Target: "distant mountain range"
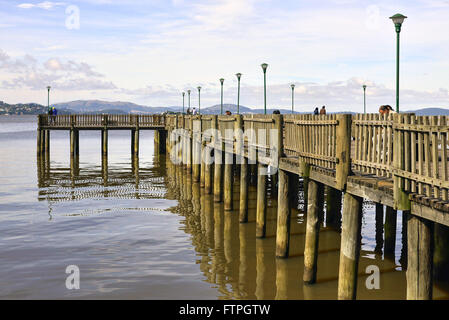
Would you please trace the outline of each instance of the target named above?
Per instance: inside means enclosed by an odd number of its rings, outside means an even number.
[[[110,102],[98,100],[78,100],[70,102],[60,103],[52,105],[56,107],[59,114],[75,114],[79,113],[88,114],[106,113],[123,114],[150,114],[167,112],[182,112],[182,106],[156,107],[152,107],[140,105],[128,102]],[[38,114],[47,112],[47,107],[36,103],[20,104],[8,104],[0,101],[0,114]],[[449,115],[449,109],[437,108],[424,108],[407,112],[415,113],[417,115]],[[201,114],[220,114],[221,110],[221,105],[217,104],[209,107],[201,108]],[[264,109],[252,109],[245,106],[240,106],[240,114],[251,113],[263,113]],[[237,113],[237,106],[234,104],[223,104],[223,111],[230,110],[233,114]],[[292,112],[287,109],[279,109],[283,114]],[[267,114],[271,114],[275,109],[267,109]],[[341,113],[354,113],[348,111],[338,112]],[[308,113],[313,112],[313,108]],[[304,112],[294,112],[299,114]],[[185,106],[185,111],[188,109]]]

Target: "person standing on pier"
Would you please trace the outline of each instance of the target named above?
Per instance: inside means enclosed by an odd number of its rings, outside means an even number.
[[[322,106],[321,110],[320,111],[320,115],[326,115],[326,111],[325,106]]]
[[[383,115],[384,114],[395,113],[395,112],[391,106],[389,105],[381,105],[379,109],[379,113]]]
[[[319,114],[319,110],[317,106],[314,111],[314,115],[318,115]]]

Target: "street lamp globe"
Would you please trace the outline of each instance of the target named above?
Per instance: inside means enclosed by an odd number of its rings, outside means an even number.
[[[263,63],[262,65],[261,63],[261,66],[263,70],[264,74],[266,72],[268,65],[267,63]]]
[[[236,76],[239,81],[242,75],[241,73],[237,73]]]
[[[400,32],[401,28],[401,26],[404,21],[407,17],[401,14],[396,14],[392,16],[391,15],[390,20],[391,18],[396,28],[396,31],[399,32]]]

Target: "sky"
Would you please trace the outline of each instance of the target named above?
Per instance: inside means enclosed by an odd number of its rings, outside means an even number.
[[[399,12],[407,16],[401,30],[400,97],[400,110],[412,110],[424,107],[449,107],[449,0],[364,1],[342,0],[277,0],[156,0],[136,1],[93,0],[65,1],[0,0],[0,100],[9,103],[47,103],[47,85],[51,86],[51,103],[93,99],[112,101],[126,101],[149,106],[182,106],[182,91],[192,90],[191,104],[198,104],[197,86],[201,86],[201,107],[220,104],[220,78],[224,78],[224,103],[237,103],[237,72],[242,73],[240,104],[252,108],[263,108],[263,75],[261,63],[267,63],[267,107],[290,109],[292,96],[291,83],[295,84],[294,98],[296,111],[312,111],[315,107],[325,105],[329,112],[344,111],[363,112],[363,84],[367,85],[366,94],[367,112],[376,112],[381,104],[395,105],[396,57],[396,34],[390,16]]]

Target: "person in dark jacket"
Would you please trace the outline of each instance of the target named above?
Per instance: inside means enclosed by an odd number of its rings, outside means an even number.
[[[318,115],[319,114],[319,110],[317,106],[314,111],[314,115]]]

